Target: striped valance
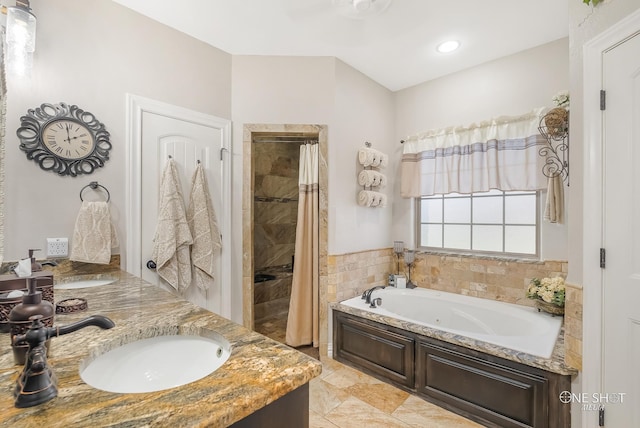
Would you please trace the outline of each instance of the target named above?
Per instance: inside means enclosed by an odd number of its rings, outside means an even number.
[[[525,115],[509,117],[501,117],[465,127],[452,127],[430,131],[407,138],[404,143],[401,170],[401,196],[406,197],[418,197],[438,194],[484,192],[492,189],[509,190],[538,190],[546,187],[546,179],[542,173],[544,160],[538,153],[545,140],[539,133],[538,127],[545,108],[539,108]]]

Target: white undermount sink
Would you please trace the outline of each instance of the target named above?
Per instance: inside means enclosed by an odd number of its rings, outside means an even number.
[[[84,367],[80,367],[80,375],[84,382],[97,389],[119,393],[143,393],[164,390],[194,382],[212,373],[224,364],[230,355],[230,344],[223,338],[214,339],[192,335],[168,335],[139,340],[113,349],[99,356]]]
[[[54,290],[59,289],[77,289],[95,287],[111,284],[117,280],[111,279],[106,278],[104,279],[86,279],[67,282],[63,283],[59,283],[54,285]]]

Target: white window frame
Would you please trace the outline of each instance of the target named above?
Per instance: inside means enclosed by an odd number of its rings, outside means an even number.
[[[496,196],[495,194],[486,196],[481,193],[446,195],[436,195],[428,197],[416,198],[416,229],[415,238],[419,251],[442,253],[460,254],[495,257],[539,260],[540,254],[540,234],[541,230],[540,217],[540,191],[531,192],[535,194],[536,198],[535,211],[535,254],[500,251],[494,251],[467,249],[450,248],[444,247],[444,235],[443,238],[443,247],[432,247],[424,245],[421,241],[421,232],[423,224],[442,224],[444,233],[444,225],[449,224],[470,225],[470,246],[473,247],[473,226],[476,225],[482,226],[487,225],[495,226],[500,224],[503,228],[503,240],[502,247],[504,250],[505,244],[505,239],[504,228],[507,226],[530,226],[533,224],[527,224],[505,223],[504,216],[505,198],[516,197],[525,192],[518,192],[502,191],[502,197],[503,219],[502,223],[473,223],[473,203],[471,203],[471,215],[469,223],[445,223],[443,214],[441,222],[431,222],[423,223],[421,213],[422,199],[451,198],[478,198]]]

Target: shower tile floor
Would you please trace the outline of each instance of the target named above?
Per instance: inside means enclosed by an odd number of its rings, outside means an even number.
[[[309,402],[310,428],[434,428],[469,428],[482,426],[467,419],[421,399],[404,391],[327,357],[318,357],[318,349],[311,347],[302,347],[297,349],[321,361],[323,368],[322,374],[310,381],[310,397]],[[282,343],[285,339],[286,317],[264,318],[256,322],[256,331]]]

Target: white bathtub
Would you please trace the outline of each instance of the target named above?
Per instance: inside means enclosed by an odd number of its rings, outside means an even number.
[[[383,303],[374,309],[359,296],[339,303],[347,306],[372,312],[381,315],[448,332],[545,358],[550,358],[562,324],[562,318],[540,313],[536,309],[507,303],[426,289],[398,289],[388,288],[376,290],[372,293],[372,299],[381,298]]]

